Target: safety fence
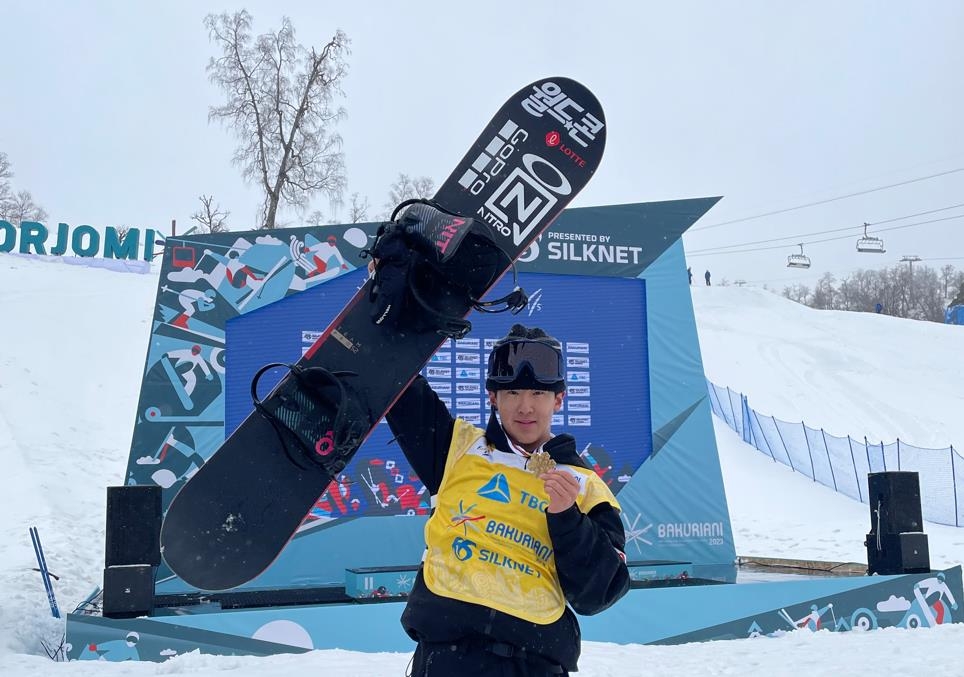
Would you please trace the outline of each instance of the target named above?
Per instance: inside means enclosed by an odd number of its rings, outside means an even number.
[[[890,443],[872,443],[865,437],[861,440],[848,436],[841,438],[810,427],[802,422],[792,423],[759,413],[750,407],[746,395],[716,385],[706,380],[713,413],[722,419],[747,442],[763,453],[814,480],[863,503],[868,503],[867,474],[872,472],[893,471],[916,471],[919,475],[923,518],[931,522],[960,527],[964,522],[964,507],[958,500],[964,500],[964,460],[953,446],[941,449],[923,448],[910,445],[900,440]]]

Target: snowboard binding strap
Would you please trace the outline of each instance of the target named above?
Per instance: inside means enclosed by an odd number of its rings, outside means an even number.
[[[361,411],[344,382],[345,376],[355,376],[353,372],[332,372],[320,367],[303,368],[296,364],[269,363],[257,371],[251,382],[251,396],[254,406],[274,427],[290,460],[303,469],[310,469],[302,462],[306,457],[311,463],[321,467],[333,477],[342,470],[363,440],[371,416]],[[263,374],[274,367],[286,367],[295,380],[289,383],[282,381],[276,393],[263,400],[258,397],[257,386]],[[286,442],[283,430],[293,435],[302,453],[295,456]]]
[[[432,307],[426,300],[417,286],[410,277],[409,288],[413,300],[418,304],[423,318],[440,334],[448,338],[459,340],[469,333],[472,326],[471,322],[458,316],[446,314]],[[482,301],[468,295],[470,301],[473,308],[481,312],[494,313],[509,311],[516,314],[528,305],[528,297],[523,289],[517,283],[517,274],[513,263],[513,272],[516,283],[512,292],[501,298],[489,301]]]
[[[490,229],[485,224],[445,209],[432,200],[417,198],[403,201],[392,211],[391,221],[381,225],[373,248],[362,252],[363,257],[370,255],[377,260],[369,297],[373,304],[372,319],[377,324],[395,325],[402,319],[406,296],[410,296],[417,307],[418,324],[431,329],[448,338],[463,338],[473,326],[460,315],[442,311],[429,304],[425,297],[442,295],[463,300],[454,304],[488,313],[511,311],[515,315],[528,305],[528,297],[519,285],[516,263],[492,237]],[[499,299],[483,300],[475,296],[476,290],[489,288],[498,278],[496,272],[508,266],[512,266],[514,290]]]

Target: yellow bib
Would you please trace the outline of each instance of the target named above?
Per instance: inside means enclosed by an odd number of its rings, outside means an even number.
[[[435,594],[489,607],[538,624],[549,624],[561,617],[566,603],[557,575],[545,513],[548,502],[542,479],[524,469],[526,458],[487,447],[483,431],[457,418],[435,511],[425,528],[427,549],[423,572],[426,584]],[[580,489],[576,502],[581,512],[588,513],[597,503],[608,502],[618,510],[619,506],[609,489],[592,470],[560,464],[557,469],[568,471],[579,481]]]

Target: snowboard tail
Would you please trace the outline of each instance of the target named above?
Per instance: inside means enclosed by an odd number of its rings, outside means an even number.
[[[596,98],[578,82],[556,76],[532,84],[516,93],[500,109],[432,199],[450,217],[432,222],[415,204],[388,228],[408,225],[408,235],[429,248],[404,261],[406,293],[385,298],[383,288],[399,284],[398,270],[369,279],[305,354],[266,397],[258,398],[257,377],[252,385],[253,411],[175,496],[165,516],[161,533],[162,554],[169,567],[188,584],[202,590],[223,590],[246,583],[271,565],[324,490],[339,474],[387,411],[447,337],[462,337],[472,325],[465,319],[472,309],[492,310],[484,296],[592,177],[605,146],[604,116]],[[518,295],[504,305],[520,307]]]

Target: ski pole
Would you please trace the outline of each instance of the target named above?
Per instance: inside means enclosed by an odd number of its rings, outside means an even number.
[[[59,619],[61,616],[56,600],[54,591],[50,579],[51,575],[48,570],[43,552],[42,547],[36,527],[30,527],[29,531],[34,548],[46,592],[53,617]]]

